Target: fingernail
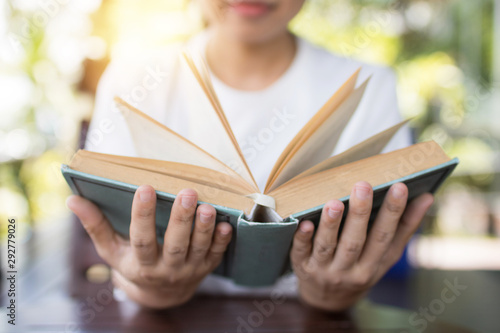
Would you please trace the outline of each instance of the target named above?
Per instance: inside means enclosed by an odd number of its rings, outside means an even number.
[[[307,233],[310,231],[308,231],[306,226],[302,225],[300,225],[299,230],[303,233]]]
[[[394,198],[402,198],[404,194],[404,192],[401,186],[394,186],[392,189],[392,194]]]
[[[340,215],[341,211],[330,208],[329,207],[327,211],[330,218],[336,218]]]
[[[70,210],[72,207],[71,208],[72,204],[72,203],[74,195],[71,195],[67,197],[65,203],[67,208],[68,207]]]
[[[227,228],[221,228],[223,229],[219,229],[220,234],[225,235],[229,234],[231,231],[231,229]]]
[[[365,200],[369,198],[370,194],[370,189],[364,186],[356,186],[355,189],[355,194],[357,198],[361,200]]]
[[[200,213],[200,221],[203,223],[207,223],[211,222],[212,214]]]
[[[181,205],[186,209],[191,207],[196,203],[196,199],[194,196],[184,195],[186,196],[182,196],[181,201]]]
[[[142,189],[139,193],[139,197],[142,202],[146,203],[151,201],[153,197],[153,193],[152,193],[151,189]]]

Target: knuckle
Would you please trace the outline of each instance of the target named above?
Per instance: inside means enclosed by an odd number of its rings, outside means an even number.
[[[394,215],[402,214],[403,210],[404,212],[404,207],[402,204],[395,202],[391,201],[393,200],[388,200],[386,203],[386,208],[388,212]]]
[[[307,253],[304,249],[300,249],[292,248],[292,249],[290,252],[290,260],[297,263],[302,262],[307,257]]]
[[[302,263],[300,262],[293,262],[293,270],[295,274],[299,280],[307,280],[309,277],[309,275],[305,270]]]
[[[320,241],[317,241],[315,245],[315,251],[319,259],[324,260],[332,256],[334,252],[335,248],[335,244],[331,244],[331,243],[326,244]]]
[[[142,238],[134,238],[136,239],[131,239],[131,246],[133,246],[135,248],[145,252],[150,251],[152,248],[153,242],[150,240],[149,240]]]
[[[202,256],[206,254],[209,248],[206,246],[192,246],[190,250],[191,254],[195,255],[196,256]]]
[[[177,215],[174,220],[175,223],[183,225],[187,224],[191,224],[193,220],[193,218],[191,215],[187,214],[179,214],[181,215]]]
[[[361,252],[362,248],[363,248],[364,242],[352,240],[348,241],[347,240],[344,244],[344,247],[347,253],[352,254],[356,254],[360,252]]]
[[[92,225],[92,226],[87,223],[82,223],[83,226],[88,235],[93,239],[96,239],[97,236],[99,236],[103,228],[103,227],[107,222],[105,218],[103,216],[100,221],[96,225]]]
[[[293,247],[293,252],[299,255],[302,255],[308,253],[310,249],[310,246],[304,245],[297,245]]]
[[[301,261],[302,257],[298,253],[294,252],[291,252],[290,255],[290,259],[293,266],[297,266]]]
[[[305,261],[302,265],[302,267],[306,273],[313,274],[318,272],[319,270],[319,266],[317,260],[313,259],[315,258],[310,258],[310,259]]]
[[[317,277],[315,273],[317,269],[317,266],[309,260],[306,260],[295,265],[294,270],[295,273],[299,280],[304,280],[304,281],[312,279],[314,279],[315,283],[321,283],[321,279],[317,279]]]
[[[195,213],[194,209],[190,211],[183,211],[180,209],[175,209],[175,206],[172,210],[170,220],[169,222],[173,222],[174,224],[178,224],[182,225],[187,224],[192,224],[194,220],[194,213]]]
[[[392,240],[393,234],[392,232],[385,230],[378,229],[374,229],[371,231],[375,241],[378,243],[386,244],[390,242]]]
[[[211,225],[199,225],[202,223],[199,223],[196,227],[195,231],[198,233],[205,235],[209,235],[213,233],[213,230]]]
[[[155,211],[156,210],[152,207],[142,207],[136,212],[136,216],[140,219],[147,219],[152,217]]]
[[[344,282],[344,279],[342,275],[338,274],[339,275],[333,275],[329,276],[327,280],[328,286],[332,289],[336,289],[343,286]]]
[[[138,272],[138,278],[143,282],[145,282],[149,284],[156,282],[157,278],[156,274],[151,270],[145,267],[141,267]]]
[[[351,212],[355,215],[360,217],[367,218],[370,216],[371,212],[371,207],[368,205],[359,205],[357,206],[352,206],[350,209]]]
[[[173,256],[183,256],[185,255],[187,251],[186,247],[180,246],[167,246],[166,251],[167,254]]]
[[[334,230],[338,229],[340,222],[339,220],[336,221],[328,219],[327,221],[326,219],[323,225],[329,230]]]

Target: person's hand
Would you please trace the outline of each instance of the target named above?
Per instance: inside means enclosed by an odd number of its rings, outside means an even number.
[[[130,230],[130,240],[126,240],[117,234],[97,206],[85,199],[75,195],[68,198],[67,205],[79,218],[94,244],[98,253],[113,269],[113,278],[115,285],[126,292],[129,298],[142,305],[152,308],[166,308],[182,304],[191,298],[202,279],[217,267],[231,238],[231,225],[225,222],[215,225],[216,212],[212,206],[206,204],[200,205],[196,210],[197,194],[194,190],[182,190],[178,195],[173,205],[169,222],[165,235],[163,247],[156,242],[155,223],[156,194],[152,186],[140,186],[135,194],[132,206]],[[191,228],[195,218],[195,226]]]
[[[350,307],[357,301],[398,261],[411,237],[417,229],[426,212],[433,202],[433,195],[426,193],[416,198],[406,207],[408,192],[406,185],[399,183],[392,186],[387,195],[370,231],[367,236],[367,227],[373,201],[373,190],[367,182],[358,182],[352,189],[347,217],[339,239],[338,235],[339,227],[342,217],[344,206],[339,200],[332,200],[326,203],[322,212],[317,231],[313,241],[314,224],[310,221],[303,221],[295,234],[291,251],[291,261],[299,281],[299,291],[301,299],[311,306],[329,311],[343,311]]]

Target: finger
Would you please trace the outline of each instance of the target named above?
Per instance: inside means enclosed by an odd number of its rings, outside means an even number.
[[[232,227],[229,223],[221,222],[216,226],[211,245],[206,257],[205,262],[213,269],[217,267],[221,261],[223,256],[232,237]]]
[[[128,280],[121,274],[118,271],[114,270],[112,272],[112,280],[113,284],[116,288],[120,289],[125,292],[128,298],[137,303],[152,309],[160,309],[165,308],[164,299],[157,297],[152,297],[153,294],[158,294],[157,290],[146,289],[142,286],[140,287],[134,283]]]
[[[371,186],[366,182],[357,182],[351,192],[347,217],[334,258],[332,265],[332,270],[345,270],[353,266],[357,260],[364,246],[367,231],[367,227],[372,207],[373,193]]]
[[[142,290],[135,284],[124,277],[121,273],[116,270],[112,270],[112,282],[115,287],[125,292],[128,298],[140,304],[143,303],[140,301],[144,298],[142,295]]]
[[[344,208],[344,206],[342,202],[338,200],[332,200],[325,204],[321,216],[318,228],[314,240],[312,257],[319,265],[323,265],[329,263],[333,260],[333,255],[337,245],[338,236],[338,232]]]
[[[76,195],[71,195],[66,201],[67,207],[77,215],[86,231],[92,240],[98,254],[102,258],[112,266],[114,265],[114,258],[113,254],[117,253],[120,246],[118,241],[119,237],[114,231],[106,218],[98,207],[88,200]]]
[[[380,274],[383,274],[398,261],[403,253],[406,246],[409,241],[418,228],[424,216],[434,201],[433,195],[429,193],[425,193],[410,202],[399,223],[393,240],[384,258],[383,259]]]
[[[394,237],[398,225],[406,206],[408,195],[408,190],[405,184],[401,183],[392,185],[386,196],[372,227],[369,233],[365,247],[359,261],[363,265],[371,269],[375,269],[379,265],[382,258],[387,251]]]
[[[211,245],[215,224],[216,211],[213,207],[207,204],[199,206],[197,210],[194,229],[191,238],[187,260],[195,265],[200,264],[204,260]]]
[[[156,194],[154,188],[148,185],[143,185],[137,189],[133,199],[131,215],[130,236],[130,241],[133,253],[134,253],[139,263],[143,265],[152,265],[156,263],[158,258],[158,247],[156,237],[155,217],[156,207]]]
[[[301,273],[296,271],[302,269],[303,265],[306,261],[310,259],[311,254],[312,250],[312,238],[314,230],[314,224],[310,221],[306,220],[306,221],[301,222],[294,236],[292,247],[290,254],[291,261],[297,274]]]
[[[183,265],[185,261],[189,245],[194,216],[196,210],[197,198],[197,192],[191,189],[185,189],[179,192],[172,207],[170,218],[165,235],[165,239],[163,247],[163,256],[165,263],[169,266],[177,268]]]

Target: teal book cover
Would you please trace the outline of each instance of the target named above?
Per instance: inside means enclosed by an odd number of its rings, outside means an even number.
[[[233,228],[233,237],[222,262],[214,273],[231,279],[237,284],[247,286],[264,286],[271,285],[281,276],[290,270],[288,254],[291,246],[294,233],[299,223],[306,219],[318,224],[323,205],[317,206],[291,215],[279,221],[271,222],[250,221],[243,211],[212,204],[217,211],[216,222],[229,222]],[[131,217],[131,207],[134,194],[138,186],[74,170],[66,165],[62,165],[62,173],[74,193],[86,198],[98,205],[115,230],[124,237],[128,236]],[[427,192],[434,193],[451,173],[458,163],[456,158],[445,163],[374,187],[374,197],[373,208],[370,220],[375,217],[390,186],[395,183],[402,182],[406,184],[409,190],[409,200]],[[157,197],[156,220],[156,232],[158,241],[162,243],[164,234],[167,226],[175,194],[156,191]],[[348,210],[349,195],[339,199],[346,205],[345,214]]]

